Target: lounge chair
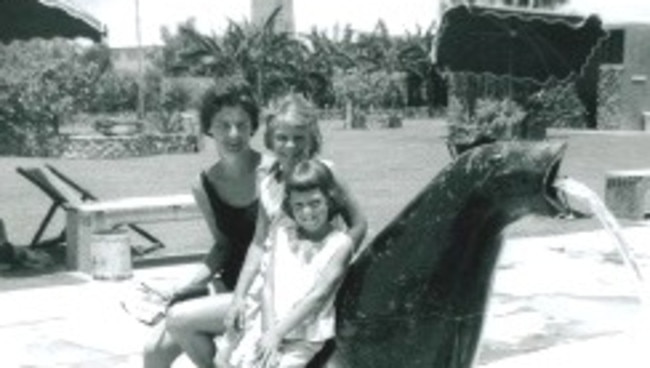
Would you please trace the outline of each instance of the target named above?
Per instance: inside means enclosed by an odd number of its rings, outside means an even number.
[[[17,167],[16,170],[19,174],[43,191],[52,201],[52,203],[32,239],[30,245],[31,248],[45,247],[62,243],[65,239],[66,233],[65,229],[57,236],[51,239],[45,240],[41,239],[58,208],[65,210],[87,201],[98,201],[97,197],[57,169],[49,164],[44,167],[31,167],[29,168]],[[143,255],[164,247],[164,244],[157,238],[139,226],[134,224],[126,225],[135,232],[151,242],[151,246],[144,248],[137,246],[132,248],[134,255]]]

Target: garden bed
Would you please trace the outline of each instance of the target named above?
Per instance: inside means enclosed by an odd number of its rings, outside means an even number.
[[[59,157],[71,159],[111,159],[146,156],[164,154],[199,152],[199,139],[197,135],[174,134],[141,134],[135,135],[97,136],[98,135],[80,136],[62,136],[60,142],[61,148]]]

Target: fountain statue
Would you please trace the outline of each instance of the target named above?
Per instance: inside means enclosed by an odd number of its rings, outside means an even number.
[[[441,171],[361,253],[351,268],[338,295],[337,305],[338,315],[336,339],[310,367],[322,366],[345,368],[421,367],[464,368],[473,366],[479,342],[495,267],[502,243],[502,232],[507,225],[528,214],[554,215],[565,209],[554,185],[565,145],[557,143],[505,142],[486,145],[467,151]]]

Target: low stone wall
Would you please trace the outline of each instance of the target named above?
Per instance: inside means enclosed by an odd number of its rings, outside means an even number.
[[[405,108],[392,110],[390,109],[374,109],[366,113],[372,116],[387,116],[393,114],[403,118],[420,119],[425,119],[430,117],[429,107],[407,107]],[[345,111],[342,109],[318,109],[318,116],[320,120],[343,120],[345,117]]]
[[[164,154],[199,152],[199,138],[195,135],[182,135],[141,135],[119,136],[62,136],[60,140],[60,157],[72,159],[113,159]]]

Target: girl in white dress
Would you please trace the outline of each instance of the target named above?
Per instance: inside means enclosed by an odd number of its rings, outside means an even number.
[[[341,201],[329,168],[322,161],[310,160],[297,164],[286,182],[283,209],[287,215],[278,220],[273,228],[268,240],[269,249],[262,263],[262,271],[258,274],[247,295],[245,324],[240,340],[233,333],[230,337],[230,346],[222,345],[221,366],[243,367],[304,367],[321,348],[326,341],[334,336],[335,328],[334,298],[349,263],[353,250],[353,240],[333,224],[333,219],[338,213]]]
[[[282,207],[285,196],[285,184],[289,175],[298,163],[316,156],[320,149],[322,141],[313,107],[302,96],[291,94],[280,100],[271,110],[266,119],[265,145],[275,154],[276,162],[260,182],[260,205],[253,242],[249,248],[243,268],[239,278],[225,322],[230,335],[238,335],[251,319],[247,305],[247,295],[253,295],[256,288],[254,281],[261,279],[257,276],[264,273],[266,263],[261,261],[264,257],[269,258],[270,235],[275,234],[274,229],[287,220]],[[339,216],[346,227],[346,234],[352,241],[353,246],[357,247],[362,241],[367,229],[367,222],[356,200],[351,194],[347,186],[330,164],[329,169],[332,174],[333,184],[340,196]],[[271,329],[271,321],[262,318],[261,331],[266,332]],[[269,339],[261,339],[260,346],[270,346],[264,343]],[[280,259],[277,263],[285,261]],[[277,267],[283,267],[282,263]]]

